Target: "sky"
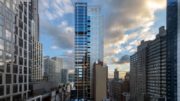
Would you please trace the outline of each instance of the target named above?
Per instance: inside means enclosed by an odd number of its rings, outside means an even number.
[[[125,72],[128,72],[130,67],[129,64],[129,60],[130,56],[136,52],[138,46],[142,40],[153,40],[158,32],[158,27],[166,25],[166,0],[102,0],[86,0],[90,6],[93,5],[97,5],[101,7],[102,12],[104,19],[103,24],[104,22],[104,62],[108,65],[109,69],[109,77],[113,77],[113,71],[116,67],[120,72],[121,76],[123,76]],[[74,0],[40,0],[39,3],[40,25],[40,40],[43,45],[43,52],[44,56],[57,56],[65,58],[67,64],[67,68],[73,68],[73,63],[74,29],[74,8],[73,4]]]

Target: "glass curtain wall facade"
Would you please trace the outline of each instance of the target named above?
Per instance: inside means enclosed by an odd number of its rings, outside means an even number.
[[[177,11],[180,9],[179,6],[180,6],[179,3],[180,1],[178,0],[167,0],[167,101],[179,101],[180,99],[180,65],[180,36],[179,29],[180,31],[179,22],[179,17],[180,17],[179,13],[180,11]]]
[[[90,50],[90,34],[88,30],[88,23],[89,21],[87,15],[87,3],[83,2],[76,2],[75,5],[75,85],[77,92],[77,99],[89,99],[90,95],[90,81],[89,83],[90,72],[89,68],[90,68]]]
[[[33,65],[33,57],[34,57],[32,53],[33,49],[33,36],[35,36],[40,33],[34,33],[33,28],[33,27],[37,27],[37,23],[33,26],[32,22],[34,21],[33,18],[34,17],[32,12],[33,8],[31,7],[36,3],[32,3],[32,0],[0,0],[0,101],[25,101],[28,97],[30,95],[32,78],[31,74],[31,70]],[[36,2],[37,4],[37,0],[35,0]]]
[[[88,28],[90,35],[90,79],[91,85],[90,89],[91,95],[90,93],[91,97],[92,99],[93,97],[93,87],[94,89],[92,82],[93,84],[93,64],[97,61],[103,61],[103,40],[102,19],[101,10],[99,6],[90,6],[89,5],[87,14],[88,16],[88,26],[89,24]]]
[[[1,53],[0,60],[1,60],[0,65],[1,70],[0,73],[0,100],[3,101],[5,100],[10,101],[23,101],[28,98],[29,89],[30,75],[29,76],[32,60],[32,38],[31,23],[32,19],[31,8],[31,1],[21,0],[1,0],[0,3],[0,55]]]

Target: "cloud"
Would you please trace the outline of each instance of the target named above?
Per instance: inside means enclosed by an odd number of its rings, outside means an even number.
[[[54,45],[50,48],[55,49],[62,49],[66,50],[71,49],[73,48],[73,44],[74,38],[73,40],[74,34],[74,28],[68,25],[67,22],[64,21],[62,22],[57,26],[52,24],[47,21],[46,23],[46,21],[42,21],[41,26],[42,30],[43,28],[42,33],[45,34],[46,34],[53,38],[52,42],[53,42]]]
[[[123,56],[117,61],[114,63],[121,64],[125,64],[130,62],[130,56],[129,55],[125,55]]]
[[[54,20],[58,19],[62,17],[66,14],[72,13],[74,12],[74,8],[72,3],[71,0],[40,0],[40,12],[43,17],[46,17],[46,15],[49,20]]]
[[[152,31],[154,25],[156,21],[156,17],[155,13],[160,10],[165,10],[166,6],[166,0],[104,0],[103,3],[99,0],[99,6],[100,4],[103,8],[105,16],[105,37],[105,61],[111,64],[110,60],[115,60],[119,57],[122,57],[124,53],[131,54],[136,51],[137,46],[141,40],[151,40],[155,38],[156,33]],[[94,0],[94,4],[97,3],[97,0]],[[121,54],[121,56],[120,56],[116,54]]]
[[[55,50],[59,49],[57,46],[53,45],[52,47],[51,45],[51,49]]]

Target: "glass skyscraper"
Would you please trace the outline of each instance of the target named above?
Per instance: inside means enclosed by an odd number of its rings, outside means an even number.
[[[86,2],[76,2],[75,5],[75,85],[77,89],[77,98],[82,99],[86,99],[90,100],[93,99],[93,93],[92,95],[93,89],[92,85],[93,75],[92,68],[94,63],[99,60],[102,61],[103,61],[103,37],[102,22],[102,17],[100,13],[100,7],[95,6],[91,7],[90,8]]]
[[[180,25],[179,27],[180,21],[180,13],[179,8],[180,10],[180,3],[179,5],[180,0],[167,0],[167,101],[180,101]]]
[[[90,46],[90,37],[88,29],[88,25],[87,23],[89,22],[87,16],[87,3],[83,2],[76,2],[75,5],[75,86],[77,90],[77,99],[88,99],[88,97],[90,97],[89,93],[90,89],[90,85],[88,78],[90,74],[89,75],[90,61],[89,55],[90,57],[90,50],[89,52]]]
[[[39,32],[38,31],[38,24],[37,20],[33,20],[35,19],[35,16],[38,20],[38,6],[37,8],[38,2],[38,0],[0,0],[0,101],[25,101],[29,96],[31,92],[32,77],[33,73],[32,74],[32,69],[37,62],[38,63],[42,62],[39,58],[36,62],[34,58],[35,57],[37,52],[42,53],[42,51],[34,42],[36,41],[38,45],[38,40],[32,40],[34,39],[38,39]],[[36,52],[32,53],[33,49]],[[42,67],[37,66],[40,68]],[[36,23],[32,23],[35,22],[36,21]]]
[[[88,23],[90,27],[88,27],[90,31],[90,84],[91,82],[90,86],[91,90],[90,93],[92,99],[93,97],[93,83],[92,85],[93,79],[93,66],[95,62],[99,61],[103,61],[103,44],[104,46],[103,41],[103,37],[104,39],[103,35],[102,18],[103,18],[101,14],[101,8],[98,6],[89,6],[88,8],[88,12],[87,12],[89,23]]]

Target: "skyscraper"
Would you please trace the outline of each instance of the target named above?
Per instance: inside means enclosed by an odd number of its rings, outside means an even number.
[[[146,66],[147,56],[146,58],[147,54],[147,50],[149,43],[149,41],[145,41],[147,42],[142,41],[140,46],[138,46],[138,48],[137,52],[133,55],[131,56],[130,61],[130,78],[131,76],[130,81],[130,91],[131,99],[134,101],[145,101],[145,98],[144,100],[146,93]]]
[[[0,75],[0,100],[17,101],[23,101],[28,98],[29,93],[31,89],[30,84],[32,77],[31,75],[34,62],[33,60],[34,56],[32,53],[33,49],[35,49],[33,46],[33,37],[40,33],[39,32],[35,33],[33,31],[38,25],[32,23],[36,22],[33,17],[32,10],[33,10],[32,6],[34,6],[34,3],[32,3],[32,0],[0,0],[0,53],[0,65],[1,70]],[[36,7],[38,4],[37,0],[33,0],[36,1]]]
[[[75,83],[77,90],[77,98],[92,99],[93,97],[93,89],[92,91],[93,86],[92,82],[93,78],[93,63],[99,60],[102,61],[103,61],[103,43],[102,18],[101,20],[102,17],[100,13],[100,7],[95,6],[93,7],[88,7],[88,4],[85,2],[76,2],[75,5],[75,76]]]
[[[87,75],[89,75],[89,73],[87,72],[90,67],[90,55],[89,51],[90,45],[90,37],[87,26],[87,3],[83,2],[76,2],[75,5],[75,86],[77,90],[77,98],[80,99],[87,99],[88,97],[88,93],[87,89],[90,89],[88,88],[87,88],[89,84],[87,81]],[[83,63],[87,62],[86,63],[86,64]]]
[[[150,42],[148,48],[146,65],[146,85],[147,91],[146,89],[148,99],[150,99],[150,101],[158,100],[162,99],[166,99],[166,55],[167,57],[166,47],[167,43],[166,42],[166,29],[165,31],[164,26],[163,26],[159,28],[159,32],[156,37],[156,39]]]
[[[180,7],[179,0],[167,0],[167,101],[179,101],[180,99],[180,65],[180,24],[180,17],[179,13]]]

